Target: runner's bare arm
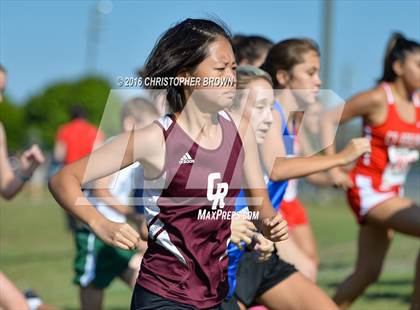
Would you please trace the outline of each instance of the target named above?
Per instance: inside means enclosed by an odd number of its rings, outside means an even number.
[[[64,162],[66,153],[67,152],[67,148],[66,144],[61,141],[57,141],[54,146],[53,155],[53,157],[55,161],[60,163]]]
[[[6,199],[11,199],[13,196],[8,189],[15,178],[13,171],[11,167],[8,159],[7,148],[7,144],[6,135],[2,124],[0,122],[0,192],[2,197]],[[21,186],[24,184],[21,180],[19,185]]]
[[[363,117],[365,121],[372,121],[372,119],[377,113],[381,106],[381,101],[384,100],[383,96],[378,89],[377,89],[359,94],[353,97],[344,104],[344,107],[337,107],[327,112],[324,117],[321,123],[321,137],[324,145],[331,141],[333,142],[325,149],[325,154],[329,155],[331,154],[335,154],[335,142],[334,144],[335,129],[338,124],[342,124],[356,117]]]
[[[120,200],[112,194],[110,190],[113,182],[114,178],[118,176],[117,174],[112,174],[114,175],[107,176],[103,178],[93,181],[93,185],[90,191],[91,195],[99,199],[105,204],[119,213],[124,215],[128,215],[134,212],[134,208],[127,205],[122,204]],[[105,142],[104,137],[105,139],[103,132],[99,131],[95,140],[95,144],[94,149],[98,148],[101,145]]]
[[[336,154],[335,137],[337,125],[342,124],[356,117],[363,117],[364,122],[371,122],[379,113],[383,99],[384,101],[383,95],[379,89],[374,90],[362,93],[355,96],[345,103],[344,107],[338,107],[331,110],[326,113],[321,123],[321,132],[322,144],[327,146],[324,151],[326,155],[332,155]],[[353,185],[347,174],[337,167],[334,167],[328,171],[334,184],[345,189],[353,186]]]
[[[118,178],[118,173],[102,178],[92,182],[94,184],[90,190],[90,194],[95,197],[101,200],[105,204],[119,213],[123,215],[129,215],[134,213],[134,207],[121,203],[121,201],[111,193],[111,191],[115,178]]]
[[[331,180],[330,176],[325,172],[319,172],[317,173],[311,174],[306,177],[306,180],[315,185],[325,187],[329,187],[334,185]]]
[[[119,213],[123,215],[129,215],[135,212],[134,208],[128,205],[123,204],[120,200],[111,193],[109,189],[105,188],[98,188],[91,189],[91,193],[94,197],[98,198],[105,204]],[[96,185],[94,186],[98,186],[100,185]]]
[[[368,145],[367,141],[357,140],[353,141],[348,147],[338,154],[333,154],[329,156],[320,155],[316,155],[305,157],[286,158],[284,150],[283,138],[281,137],[282,128],[280,116],[277,111],[273,111],[273,122],[264,142],[262,155],[265,166],[269,174],[271,180],[278,181],[307,176],[311,174],[330,169],[334,167],[345,165],[353,161],[359,156],[368,150]]]
[[[32,175],[35,169],[45,161],[43,153],[37,145],[33,145],[22,154],[19,159],[19,171],[17,174],[13,171],[8,158],[6,134],[2,124],[0,122],[0,196],[6,199],[12,199],[22,188],[25,183]]]
[[[143,129],[132,132],[124,133],[95,150],[92,154],[66,166],[50,179],[49,186],[50,190],[54,197],[60,205],[62,207],[80,220],[91,227],[94,232],[103,240],[108,243],[125,248],[129,248],[137,245],[138,233],[127,224],[121,225],[114,223],[114,227],[91,205],[76,205],[77,199],[83,197],[81,189],[83,184],[111,174],[131,164],[135,161],[143,162],[150,166],[151,160],[156,153],[162,152],[163,137],[161,131],[157,125],[153,124]],[[147,144],[147,148],[139,147]]]
[[[259,212],[259,216],[258,220],[254,222],[257,227],[267,238],[273,241],[278,241],[287,239],[287,223],[283,220],[281,216],[273,207],[269,198],[261,167],[255,135],[250,124],[245,119],[241,119],[240,122],[236,119],[237,126],[242,139],[245,155],[243,171],[244,171],[244,179],[243,186],[248,202],[248,206],[251,211]]]

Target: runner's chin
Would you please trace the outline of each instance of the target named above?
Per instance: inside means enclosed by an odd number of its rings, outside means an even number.
[[[258,130],[256,134],[256,138],[257,144],[262,144],[264,142],[266,135],[267,132],[266,131],[262,131]]]
[[[219,98],[219,104],[222,108],[222,109],[231,107],[233,103],[234,96],[234,92],[226,92],[228,93],[223,93]]]

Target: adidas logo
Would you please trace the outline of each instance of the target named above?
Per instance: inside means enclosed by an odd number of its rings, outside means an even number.
[[[192,159],[192,158],[188,152],[186,153],[185,153],[179,161],[179,164],[187,164],[194,163],[194,159]]]

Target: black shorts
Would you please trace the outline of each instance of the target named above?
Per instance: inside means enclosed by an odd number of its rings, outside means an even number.
[[[231,310],[238,309],[236,306],[236,300],[238,300],[247,307],[253,306],[255,299],[297,271],[294,266],[280,259],[275,250],[269,260],[262,262],[258,262],[259,252],[246,252],[241,259],[237,271],[237,284],[234,295],[230,301],[222,303],[222,310]]]
[[[136,284],[133,293],[131,303],[131,310],[153,310],[157,309],[164,310],[198,310],[195,307],[188,305],[169,300],[153,293]],[[205,309],[207,310],[219,310],[222,308],[219,306],[215,307]]]

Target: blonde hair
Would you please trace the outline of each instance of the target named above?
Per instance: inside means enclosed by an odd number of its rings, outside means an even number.
[[[137,121],[141,120],[141,115],[145,113],[147,113],[158,116],[159,115],[157,110],[155,106],[147,99],[142,97],[136,97],[126,102],[122,108],[120,115],[121,124],[123,123],[124,119],[128,117],[132,117]]]
[[[247,85],[256,80],[262,79],[268,82],[272,87],[273,85],[272,80],[269,74],[263,70],[253,66],[247,65],[238,67],[236,72],[237,76],[237,90],[246,89]],[[237,92],[233,102],[232,108],[237,109],[240,107],[242,99],[243,92]]]

